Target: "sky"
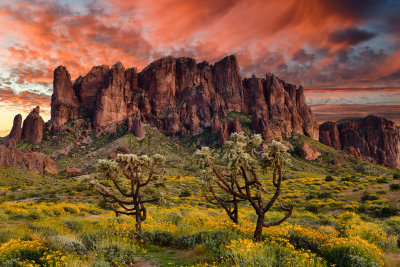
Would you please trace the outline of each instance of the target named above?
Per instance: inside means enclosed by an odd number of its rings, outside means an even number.
[[[199,62],[205,60],[213,62],[233,53],[237,56],[243,76],[255,75],[261,77],[268,71],[291,83],[302,84],[306,89],[306,97],[319,122],[338,119],[343,116],[366,115],[373,112],[399,122],[400,112],[400,11],[400,0],[212,0],[148,0],[144,1],[110,0],[23,0],[0,0],[0,136],[6,135],[11,127],[13,118],[19,112],[25,117],[34,106],[40,105],[44,119],[49,120],[49,109],[52,86],[53,70],[59,65],[65,65],[74,79],[87,73],[92,66],[104,64],[112,65],[119,60],[126,67],[136,67],[140,70],[152,61],[166,55],[194,57]]]

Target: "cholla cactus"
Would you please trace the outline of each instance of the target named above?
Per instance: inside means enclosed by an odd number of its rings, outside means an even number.
[[[103,178],[111,182],[113,188],[104,186],[100,181],[92,181],[93,188],[100,193],[106,202],[111,203],[111,209],[115,212],[117,217],[121,214],[128,215],[134,215],[136,219],[136,230],[138,235],[141,230],[141,222],[145,220],[147,216],[147,211],[144,204],[158,202],[162,201],[162,196],[152,199],[143,199],[141,192],[141,188],[147,186],[155,175],[163,174],[164,170],[159,170],[165,161],[165,157],[161,155],[157,154],[151,157],[144,155],[140,156],[133,154],[118,154],[115,160],[99,160],[98,164],[98,168]]]
[[[199,159],[200,166],[204,169],[203,174],[200,180],[205,198],[212,204],[219,205],[223,207],[232,221],[238,223],[238,203],[242,201],[248,201],[254,209],[258,217],[254,237],[256,241],[260,240],[263,227],[268,227],[281,224],[291,216],[293,207],[286,208],[281,204],[281,209],[288,212],[285,217],[278,221],[268,223],[264,222],[265,215],[272,207],[275,203],[281,191],[282,175],[282,168],[286,167],[290,162],[290,156],[287,152],[287,148],[281,143],[273,140],[268,146],[264,152],[259,148],[263,141],[260,135],[256,135],[248,136],[243,133],[233,133],[225,145],[225,151],[221,159],[226,163],[221,167],[216,166],[216,161],[220,159],[207,147],[197,150],[194,155]],[[270,166],[273,170],[273,184],[275,188],[275,194],[267,201],[265,201],[266,190],[264,184],[258,177],[258,170],[267,171]]]

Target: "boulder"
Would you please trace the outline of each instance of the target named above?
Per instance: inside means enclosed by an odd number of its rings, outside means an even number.
[[[75,168],[67,168],[66,167],[65,172],[69,174],[75,174],[73,175],[80,174],[82,172],[81,169]]]
[[[314,160],[318,158],[321,154],[318,150],[318,149],[310,145],[309,142],[305,141],[304,140],[300,147],[300,153],[303,158],[307,160]]]
[[[22,132],[21,137],[25,140],[30,142],[34,144],[37,144],[41,143],[43,136],[43,132],[45,125],[45,124],[42,118],[39,113],[40,113],[40,108],[39,106],[35,108],[34,108],[26,118],[23,123]]]

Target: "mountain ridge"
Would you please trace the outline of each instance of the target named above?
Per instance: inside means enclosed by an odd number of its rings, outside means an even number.
[[[239,72],[239,66],[235,56],[228,56],[212,65],[207,62],[196,63],[195,59],[187,58],[175,58],[171,56],[156,60],[138,73],[135,67],[126,69],[119,62],[110,68],[106,65],[96,66],[91,69],[87,75],[78,77],[73,84],[65,67],[61,66],[54,71],[54,90],[52,98],[52,115],[49,125],[55,131],[62,130],[65,122],[69,119],[75,119],[87,116],[95,129],[100,132],[106,130],[113,124],[120,124],[137,118],[156,127],[160,130],[171,135],[179,134],[183,136],[199,133],[204,127],[209,127],[212,121],[226,117],[229,112],[239,112],[253,115],[252,125],[255,131],[262,134],[264,139],[271,140],[277,138],[287,137],[293,132],[302,133],[317,140],[318,134],[318,126],[311,110],[305,102],[303,87],[289,84],[271,74],[267,73],[265,78],[242,78]]]

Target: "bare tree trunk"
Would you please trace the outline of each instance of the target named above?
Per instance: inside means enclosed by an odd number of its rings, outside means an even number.
[[[141,224],[142,220],[141,219],[141,215],[140,208],[136,208],[136,226],[135,224],[136,232],[136,236],[139,237],[140,237],[141,233]]]
[[[265,213],[260,214],[262,215],[258,215],[256,227],[254,234],[254,241],[257,242],[261,241],[261,237],[262,233],[264,220],[265,214]]]

